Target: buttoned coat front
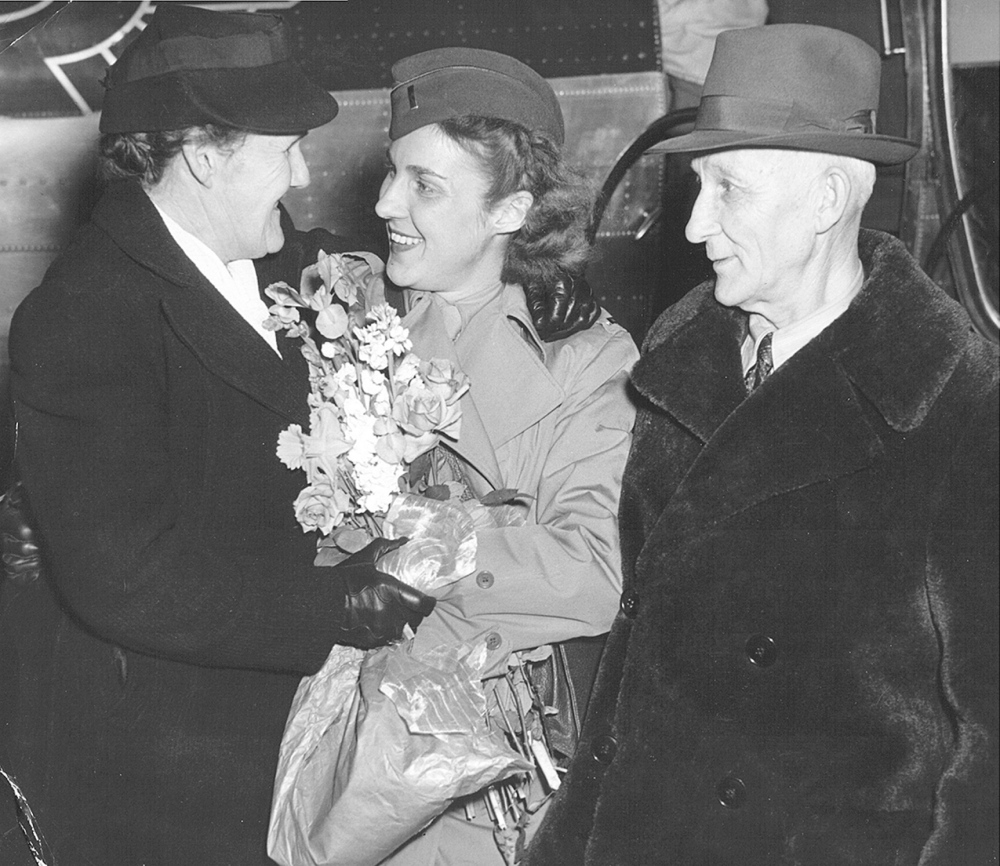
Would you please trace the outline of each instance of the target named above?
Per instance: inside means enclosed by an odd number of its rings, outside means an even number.
[[[746,317],[715,302],[711,283],[700,287],[660,318],[631,377],[641,402],[621,507],[625,594],[602,661],[581,748],[527,858],[531,866],[822,866],[949,866],[997,862],[998,350],[972,332],[965,312],[922,275],[898,240],[863,231],[859,244],[867,280],[848,310],[747,397],[739,358]]]
[[[296,525],[292,504],[305,478],[281,465],[274,453],[279,432],[293,422],[308,423],[308,375],[296,343],[279,334],[280,358],[177,247],[152,204],[137,184],[117,182],[108,189],[87,225],[16,312],[11,329],[12,387],[20,430],[18,459],[45,554],[44,579],[27,586],[5,585],[0,608],[0,755],[23,788],[60,865],[263,866],[273,775],[287,712],[301,676],[317,671],[338,638],[344,591],[333,570],[313,567],[316,539]],[[325,232],[300,234],[285,220],[285,249],[256,263],[261,286],[280,279],[295,285],[321,243],[331,252],[339,241]],[[0,829],[0,862],[16,864],[28,854],[13,819]]]

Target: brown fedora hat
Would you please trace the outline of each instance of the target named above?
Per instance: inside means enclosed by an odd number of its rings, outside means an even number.
[[[162,131],[214,123],[263,134],[294,134],[326,124],[338,113],[337,100],[303,74],[291,58],[282,18],[269,14],[213,11],[175,3],[160,3],[142,33],[127,48],[108,71],[100,125],[101,133]]]
[[[906,161],[920,149],[918,144],[907,139],[875,133],[875,122],[879,97],[881,62],[878,53],[860,38],[831,28],[802,24],[777,24],[720,32],[703,89],[693,132],[655,145],[649,152],[691,152],[753,147],[779,148],[825,152],[854,157],[879,164],[894,164]]]
[[[393,141],[421,127],[450,118],[466,115],[488,116],[513,121],[529,129],[544,132],[560,147],[564,140],[564,119],[555,93],[546,80],[527,65],[507,55],[484,49],[460,47],[450,47],[429,50],[403,59],[392,65],[392,76],[390,137]]]

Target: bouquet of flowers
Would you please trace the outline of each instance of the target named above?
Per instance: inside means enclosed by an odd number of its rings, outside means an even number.
[[[468,510],[455,503],[419,496],[407,490],[407,467],[443,439],[458,440],[461,423],[460,399],[469,387],[468,379],[447,361],[418,359],[395,310],[385,300],[381,261],[371,253],[321,254],[303,273],[299,290],[280,282],[265,289],[274,302],[264,326],[300,339],[309,370],[309,430],[293,424],[280,434],[276,454],[289,469],[305,471],[306,484],[293,505],[303,532],[318,532],[317,565],[333,565],[378,537],[408,537],[409,542],[379,560],[379,568],[427,593],[475,570],[476,526]],[[529,767],[485,721],[486,700],[478,677],[486,655],[483,646],[449,646],[417,659],[406,643],[368,652],[335,645],[321,671],[302,680],[292,705],[280,749],[268,841],[268,855],[286,866],[374,865],[430,822],[453,800]]]
[[[303,469],[308,483],[293,505],[303,531],[319,530],[325,547],[333,547],[345,554],[359,550],[376,536],[384,536],[384,519],[394,499],[404,490],[407,464],[436,445],[442,437],[458,440],[461,422],[460,397],[469,389],[467,378],[447,361],[422,361],[410,352],[409,336],[392,306],[385,302],[380,259],[369,253],[331,255],[321,252],[317,263],[306,269],[298,292],[282,282],[269,286],[265,292],[275,301],[264,327],[300,338],[310,372],[310,429],[304,432],[299,424],[290,426],[279,436],[277,456],[290,469]],[[330,565],[335,557],[326,556],[321,563]]]

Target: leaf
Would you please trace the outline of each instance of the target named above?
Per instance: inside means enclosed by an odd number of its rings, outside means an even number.
[[[431,485],[426,488],[422,495],[426,496],[427,498],[442,501],[447,501],[450,497],[451,492],[449,487],[445,484]]]
[[[354,528],[347,526],[342,526],[331,533],[330,539],[337,548],[348,553],[354,553],[359,551],[365,547],[372,540],[370,535],[365,530]]]
[[[340,550],[334,546],[320,546],[313,563],[314,566],[334,566],[339,564],[347,558],[348,554]]]
[[[373,253],[366,251],[354,251],[341,254],[341,256],[349,261],[352,259],[360,259],[366,263],[372,274],[378,276],[385,272],[385,266],[380,257]]]
[[[502,488],[490,492],[483,496],[480,501],[487,506],[495,506],[513,503],[518,500],[529,500],[535,498],[528,494],[520,492],[515,489],[509,488]]]

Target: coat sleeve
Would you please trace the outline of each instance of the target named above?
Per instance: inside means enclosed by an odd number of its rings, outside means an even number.
[[[208,509],[226,508],[226,490],[182,496],[176,483],[177,448],[199,451],[201,434],[178,435],[176,426],[183,423],[171,406],[183,397],[184,384],[204,375],[198,368],[172,369],[165,362],[161,317],[156,297],[142,290],[143,272],[109,253],[103,280],[87,273],[82,292],[65,269],[51,277],[17,310],[11,329],[12,382],[20,429],[19,465],[30,494],[46,558],[45,568],[63,605],[94,634],[111,643],[148,654],[201,665],[305,673],[317,671],[340,634],[344,592],[328,569],[313,568],[309,539],[263,526],[248,529],[268,539],[268,550],[246,551],[206,529]],[[272,440],[253,444],[261,452],[249,474],[275,464]],[[247,495],[257,485],[233,480],[230,496]],[[204,418],[204,436],[225,435]],[[233,430],[233,447],[244,440]]]
[[[628,374],[638,355],[628,335],[619,330],[582,369],[567,370],[563,383],[569,393],[558,411],[550,450],[530,457],[541,464],[537,489],[528,491],[535,499],[534,520],[523,526],[479,531],[476,573],[454,584],[417,632],[416,645],[427,647],[442,643],[492,637],[485,676],[503,673],[510,653],[573,638],[607,633],[618,609],[621,589],[621,570],[617,515],[623,470],[630,444],[634,408],[626,392]],[[476,579],[485,571],[490,577],[485,581]]]
[[[1000,647],[998,643],[998,584],[1000,577],[998,494],[998,404],[996,387],[967,430],[955,453],[943,503],[927,551],[927,590],[941,645],[940,687],[954,725],[951,759],[942,772],[935,798],[935,827],[920,862],[932,866],[959,863],[995,863],[998,853],[998,733],[998,692]]]

